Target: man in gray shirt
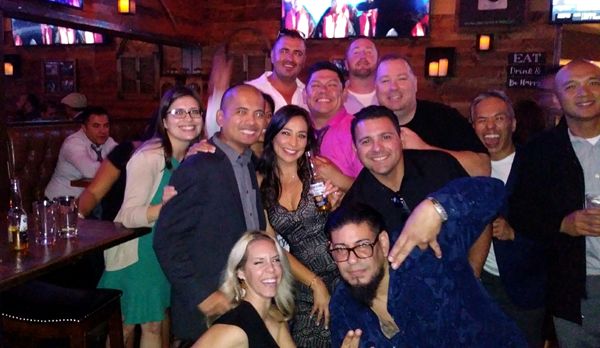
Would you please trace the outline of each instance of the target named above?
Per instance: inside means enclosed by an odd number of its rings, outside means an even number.
[[[155,229],[154,246],[158,260],[172,285],[171,307],[173,331],[177,338],[192,343],[206,330],[205,318],[222,314],[230,308],[230,303],[219,290],[220,275],[225,266],[228,254],[236,241],[247,230],[257,229],[264,230],[266,223],[260,198],[258,185],[249,147],[257,141],[266,121],[264,110],[264,100],[259,90],[249,85],[237,85],[225,92],[216,118],[221,130],[208,141],[216,147],[215,153],[199,153],[186,159],[172,176],[170,184],[175,187],[177,194],[162,209]]]

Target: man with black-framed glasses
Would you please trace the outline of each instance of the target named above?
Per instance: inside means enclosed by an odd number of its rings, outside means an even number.
[[[525,347],[526,343],[518,328],[491,299],[471,271],[467,257],[468,248],[478,237],[486,223],[492,219],[501,205],[504,185],[496,179],[480,177],[457,179],[422,202],[414,209],[401,234],[423,235],[424,244],[412,250],[400,268],[394,270],[387,261],[391,245],[390,238],[384,227],[383,217],[371,207],[358,203],[341,207],[330,215],[325,229],[330,239],[330,251],[344,281],[336,289],[330,301],[332,347],[352,348],[371,347]],[[428,239],[436,234],[439,246],[445,253],[440,259],[433,252],[424,249]]]

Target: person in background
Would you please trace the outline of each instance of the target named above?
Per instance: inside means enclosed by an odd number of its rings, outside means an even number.
[[[295,344],[288,330],[287,323],[294,310],[292,287],[292,278],[289,265],[283,250],[273,238],[262,232],[254,231],[244,233],[240,239],[235,243],[228,257],[220,290],[232,302],[233,308],[212,322],[210,327],[198,340],[192,348],[235,348],[239,347],[262,348],[294,348]]]
[[[330,347],[330,335],[328,329],[330,295],[339,278],[336,267],[327,251],[327,238],[323,229],[328,213],[319,210],[309,192],[310,182],[309,166],[304,152],[311,149],[314,143],[314,135],[307,110],[294,105],[287,105],[278,110],[274,115],[265,135],[265,149],[258,168],[261,179],[261,194],[269,222],[267,230],[270,234],[282,237],[289,246],[292,272],[297,280],[295,296],[296,309],[291,324],[292,335],[298,347]],[[325,194],[335,208],[339,193],[329,185]]]
[[[41,105],[41,113],[40,120],[46,121],[49,120],[55,120],[60,119],[59,107],[57,103],[52,101],[47,101]]]
[[[272,47],[270,57],[273,71],[267,71],[257,78],[246,82],[272,97],[275,105],[273,112],[285,105],[292,104],[306,108],[303,93],[305,86],[298,77],[304,66],[306,58],[306,47],[304,38],[301,33],[295,30],[281,29]],[[225,90],[229,88],[232,71],[233,58],[227,56],[227,48],[223,47],[215,53],[209,84],[209,98],[207,108],[207,133],[210,137],[220,129],[216,121],[216,112]]]
[[[371,39],[361,37],[353,40],[346,50],[345,59],[346,68],[348,71],[348,79],[346,83],[344,106],[349,114],[354,114],[359,111],[364,107],[378,104],[377,97],[375,91],[375,76],[378,58],[378,52],[375,44]]]
[[[518,169],[513,191],[509,201],[508,221],[515,230],[524,233],[547,245],[551,251],[548,260],[548,301],[560,347],[600,347],[600,265],[600,209],[586,205],[586,194],[600,194],[600,68],[587,60],[574,60],[559,70],[555,78],[556,93],[564,114],[558,125],[532,140],[522,151],[517,163]]]
[[[417,78],[408,60],[398,55],[386,55],[380,59],[376,74],[376,92],[379,104],[387,107],[395,113],[402,128],[402,136],[405,149],[430,150],[437,150],[445,152],[455,157],[471,176],[489,175],[490,171],[489,156],[486,149],[474,133],[467,120],[455,109],[443,104],[416,99]]]
[[[100,203],[100,216],[93,216],[102,220],[113,221],[117,214],[122,204],[124,196],[126,180],[126,166],[134,152],[143,142],[152,138],[155,134],[156,120],[157,116],[156,114],[148,120],[149,122],[143,134],[136,140],[125,141],[116,146],[107,156],[102,163],[92,181],[81,194],[78,199],[78,211],[82,217],[89,217],[95,207]]]
[[[60,102],[64,109],[66,115],[66,119],[71,120],[77,120],[81,113],[88,105],[87,99],[85,95],[80,93],[73,92],[69,94],[62,98]]]
[[[16,104],[16,117],[15,121],[29,121],[39,119],[41,116],[41,104],[39,98],[35,95],[31,93],[21,94],[18,98]]]
[[[534,96],[536,102],[544,111],[546,127],[547,129],[555,127],[559,122],[563,115],[563,110],[556,93],[555,80],[556,74],[560,68],[560,66],[550,66],[545,69],[544,74],[536,81],[538,82]]]
[[[223,295],[218,286],[220,274],[225,265],[228,251],[246,230],[265,230],[266,224],[250,146],[257,142],[265,126],[264,100],[260,91],[251,85],[237,85],[225,92],[217,118],[222,130],[210,139],[209,143],[216,147],[214,153],[201,152],[188,157],[181,167],[174,173],[170,183],[178,193],[163,208],[157,222],[153,245],[160,263],[173,287],[172,311],[173,334],[185,345],[195,342],[206,329],[205,317],[220,315],[230,309],[230,300]]]
[[[71,196],[78,197],[84,189],[81,187],[75,187],[71,185],[71,181],[83,179],[90,179],[94,177],[103,160],[117,144],[109,135],[110,129],[110,120],[106,110],[99,107],[89,107],[84,110],[79,118],[81,125],[81,129],[75,133],[67,137],[61,146],[56,167],[52,177],[45,189],[45,197],[52,199],[59,196]]]
[[[262,93],[263,97],[265,101],[265,118],[266,116],[265,127],[258,141],[251,146],[251,149],[254,154],[257,159],[262,155],[264,144],[264,140],[266,129],[270,122],[273,115],[275,105],[273,99],[270,95],[266,93]]]
[[[105,251],[106,269],[97,287],[123,290],[121,305],[124,322],[124,335],[126,342],[133,338],[133,329],[136,324],[141,324],[142,332],[140,345],[145,348],[160,347],[162,343],[161,324],[165,317],[165,312],[170,304],[170,285],[159,264],[152,246],[154,234],[154,224],[164,204],[178,193],[174,188],[167,185],[172,174],[183,159],[190,144],[200,136],[202,130],[204,113],[200,103],[200,98],[192,91],[184,87],[174,87],[162,97],[156,119],[156,136],[146,142],[137,150],[125,168],[128,173],[123,203],[115,219],[127,228],[153,227],[150,233]]]
[[[514,111],[516,123],[516,128],[513,134],[513,140],[516,146],[523,146],[532,138],[546,129],[546,123],[544,111],[537,103],[531,100],[521,100],[514,105]]]
[[[481,276],[482,283],[506,314],[514,320],[525,335],[530,348],[544,347],[543,328],[545,309],[546,267],[546,254],[541,245],[532,241],[521,233],[517,233],[508,223],[505,218],[507,208],[505,207],[499,216],[492,222],[492,246],[487,256]],[[513,141],[513,135],[518,126],[518,122],[510,100],[503,91],[491,90],[480,94],[472,101],[470,109],[472,124],[476,134],[489,151],[491,159],[492,177],[502,180],[510,193],[510,182],[515,181],[509,178],[518,151]]]

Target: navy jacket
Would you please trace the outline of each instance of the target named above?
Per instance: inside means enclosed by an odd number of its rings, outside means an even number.
[[[197,305],[219,288],[221,275],[225,267],[230,250],[246,229],[243,209],[233,168],[225,153],[217,147],[215,153],[200,153],[186,159],[173,174],[169,184],[174,186],[178,193],[162,207],[156,226],[154,245],[158,260],[172,286],[172,296],[171,307],[173,332],[178,339],[196,340],[206,328],[206,323]],[[250,167],[253,187],[257,190],[257,208],[261,229],[265,228],[266,224],[263,212],[258,185],[253,167]]]

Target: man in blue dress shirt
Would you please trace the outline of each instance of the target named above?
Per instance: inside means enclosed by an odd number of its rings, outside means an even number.
[[[504,185],[497,179],[480,177],[455,180],[418,205],[407,220],[398,242],[406,242],[402,235],[428,234],[439,231],[437,242],[445,255],[440,258],[429,250],[424,250],[429,238],[423,238],[418,247],[411,251],[399,268],[393,269],[386,260],[390,249],[390,238],[384,229],[381,216],[370,207],[360,204],[345,206],[332,213],[326,226],[331,242],[330,250],[344,280],[337,288],[330,302],[332,347],[526,347],[526,342],[515,324],[509,320],[492,300],[474,276],[467,258],[468,249],[477,238],[486,224],[494,217],[502,202]]]

